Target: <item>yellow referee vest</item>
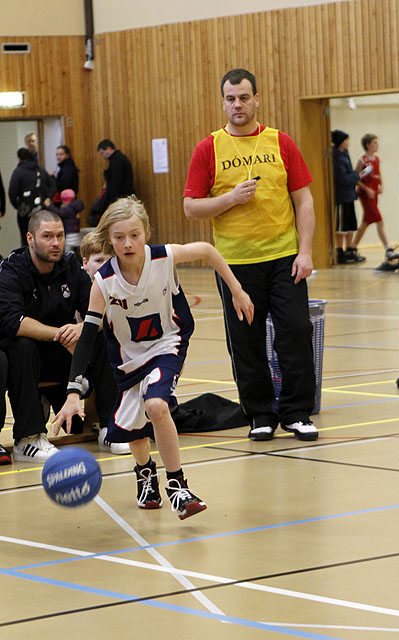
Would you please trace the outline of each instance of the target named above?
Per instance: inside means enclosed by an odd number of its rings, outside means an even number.
[[[255,197],[245,204],[238,205],[212,219],[214,240],[216,247],[229,264],[243,264],[267,261],[297,253],[298,243],[294,211],[287,185],[287,173],[279,151],[278,130],[266,128],[260,133],[255,155],[252,159],[251,179],[260,175]],[[211,134],[214,138],[215,168],[215,182],[210,192],[211,198],[232,190],[238,184],[248,180],[248,168],[259,136],[234,136],[234,142],[223,128]]]

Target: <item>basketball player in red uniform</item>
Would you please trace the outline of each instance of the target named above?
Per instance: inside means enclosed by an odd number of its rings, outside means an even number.
[[[356,247],[370,224],[376,223],[378,235],[385,249],[385,256],[388,261],[399,257],[399,255],[389,244],[385,233],[383,220],[378,207],[378,195],[382,193],[383,189],[383,185],[380,170],[380,160],[376,153],[378,150],[378,139],[376,135],[370,134],[365,134],[360,140],[365,152],[358,161],[354,169],[362,176],[357,186],[358,193],[363,209],[363,216],[362,221],[355,235],[353,244]]]

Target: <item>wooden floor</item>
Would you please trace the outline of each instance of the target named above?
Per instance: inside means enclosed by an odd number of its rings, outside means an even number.
[[[0,468],[1,640],[50,640],[93,639],[232,640],[285,637],[354,640],[399,640],[399,585],[398,412],[399,392],[396,386],[399,364],[399,274],[372,271],[381,262],[382,250],[368,250],[366,263],[320,271],[309,279],[310,298],[327,299],[321,412],[313,418],[321,434],[318,442],[304,443],[279,430],[272,441],[258,444],[247,439],[248,427],[180,437],[181,454],[191,487],[208,502],[208,511],[180,522],[165,500],[162,510],[147,512],[137,509],[131,457],[116,457],[98,452],[96,442],[82,443],[100,460],[104,485],[95,501],[80,509],[66,509],[50,503],[41,486],[41,468],[34,464],[19,463]],[[212,273],[208,270],[186,269],[179,271],[197,323],[178,393],[181,402],[207,390],[237,400],[224,340],[222,317]],[[1,436],[2,444],[11,444],[11,415]],[[154,446],[153,456],[162,465]],[[161,485],[166,481],[161,466]]]

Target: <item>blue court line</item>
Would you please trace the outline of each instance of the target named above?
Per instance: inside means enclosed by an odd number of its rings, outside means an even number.
[[[345,640],[329,635],[327,636],[293,629],[289,629],[275,625],[245,619],[237,617],[218,614],[155,600],[149,599],[138,603],[157,608],[199,617],[211,620],[230,623],[250,628],[261,629],[268,631],[311,640]],[[96,595],[125,601],[136,600],[137,596],[77,584],[29,574],[17,572],[11,569],[0,569],[0,574],[6,575],[39,583],[73,590]]]
[[[388,398],[382,398],[374,400],[367,400],[356,402],[342,404],[330,405],[322,405],[321,410],[322,411],[327,409],[331,409],[344,408],[352,406],[363,406],[375,404],[380,403],[393,402],[397,402],[399,399],[399,395],[398,397]],[[326,388],[321,390],[327,393],[329,388]],[[394,420],[398,418],[393,418]]]
[[[375,513],[399,508],[399,505],[387,505],[389,506],[379,507],[356,511],[330,515],[281,523],[273,524],[257,527],[196,537],[153,544],[105,552],[70,558],[65,558],[53,561],[15,567],[10,570],[15,571],[20,571],[24,569],[29,569],[75,561],[95,558],[98,556],[114,555],[149,549],[153,549],[200,541],[218,539],[235,535],[239,535],[259,532],[277,528],[323,521],[344,517],[361,515],[369,513]]]

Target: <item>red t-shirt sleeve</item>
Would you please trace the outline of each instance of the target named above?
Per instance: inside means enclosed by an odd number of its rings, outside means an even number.
[[[183,197],[203,198],[207,197],[214,183],[215,173],[215,162],[213,142],[213,136],[210,135],[198,143],[194,150],[190,163],[185,187]],[[287,174],[287,184],[289,192],[295,191],[311,183],[313,179],[306,165],[302,155],[292,138],[287,133],[279,132],[279,142],[281,155]]]
[[[208,196],[210,190],[214,183],[215,171],[215,163],[213,141],[213,136],[210,135],[198,143],[194,150],[189,167],[183,197],[203,198]]]
[[[307,166],[299,149],[291,137],[287,134],[279,131],[279,137],[280,151],[283,162],[287,172],[287,182],[288,190],[290,193],[302,188],[313,182],[313,178]]]

